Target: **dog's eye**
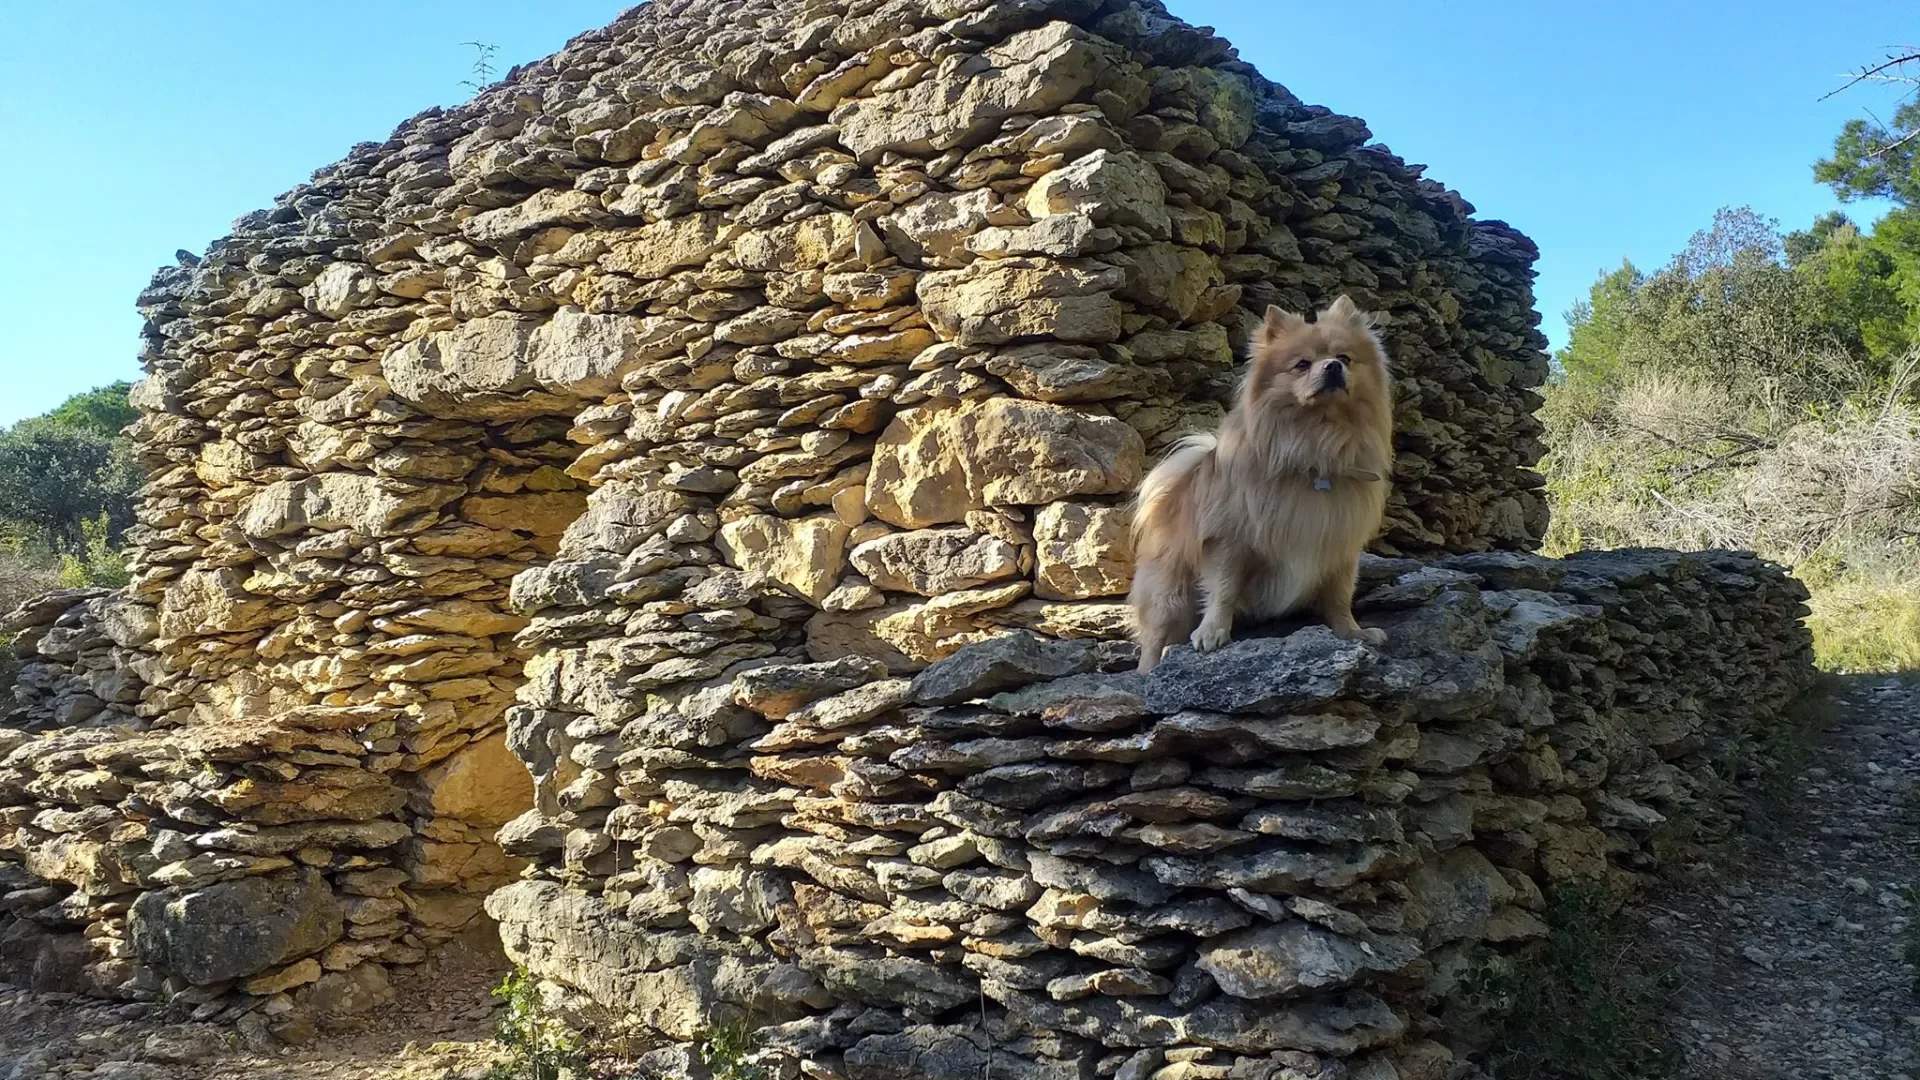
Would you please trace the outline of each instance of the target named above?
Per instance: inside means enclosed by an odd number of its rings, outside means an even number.
[[[1313,362],[1311,358],[1300,358],[1294,366],[1295,370],[1304,371],[1310,368]]]
[[[1350,364],[1351,362],[1347,354],[1339,354],[1334,359],[1343,364]]]

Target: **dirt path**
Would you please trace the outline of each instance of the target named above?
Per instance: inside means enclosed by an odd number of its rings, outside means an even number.
[[[449,949],[395,978],[395,1001],[350,1032],[325,1035],[301,1047],[258,1050],[233,1026],[188,1022],[156,1005],[96,1001],[63,994],[37,994],[0,985],[0,1080],[434,1080],[479,1080],[497,1058],[499,1047],[490,1039],[495,1004],[489,989],[498,983],[505,960],[497,953]]]
[[[1744,841],[1735,869],[1696,887],[1667,889],[1641,905],[1651,938],[1684,980],[1668,1020],[1670,1033],[1684,1054],[1687,1080],[1915,1080],[1920,1077],[1920,996],[1914,995],[1916,971],[1903,957],[1909,940],[1920,942],[1915,888],[1920,886],[1920,680],[1856,676],[1839,682],[1830,721],[1769,836]]]

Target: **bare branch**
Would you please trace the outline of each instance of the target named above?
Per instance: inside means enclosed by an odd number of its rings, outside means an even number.
[[[1920,48],[1908,47],[1907,51],[1891,56],[1882,63],[1868,67],[1857,73],[1841,86],[1817,99],[1823,101],[1835,96],[1860,83],[1903,65],[1920,61]]]
[[[1916,128],[1897,140],[1872,151],[1871,156],[1876,157],[1883,157],[1920,135],[1920,128]]]

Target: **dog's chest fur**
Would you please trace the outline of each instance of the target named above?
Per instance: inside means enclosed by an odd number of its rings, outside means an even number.
[[[1247,613],[1272,618],[1293,611],[1309,599],[1329,567],[1342,565],[1373,537],[1385,506],[1387,484],[1353,475],[1367,471],[1357,463],[1362,448],[1301,438],[1296,431],[1278,440],[1244,429],[1224,437],[1202,482],[1200,531],[1205,542],[1239,547],[1251,563],[1243,605]]]

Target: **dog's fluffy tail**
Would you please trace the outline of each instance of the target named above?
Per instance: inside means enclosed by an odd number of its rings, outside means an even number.
[[[1132,532],[1136,569],[1129,599],[1135,634],[1141,649],[1140,672],[1151,671],[1166,648],[1191,635],[1196,615],[1195,587],[1200,564],[1201,544],[1195,510],[1196,489],[1216,452],[1218,441],[1213,434],[1197,434],[1181,440],[1143,482],[1133,507]]]
[[[1170,511],[1193,474],[1217,448],[1218,438],[1208,432],[1188,436],[1178,441],[1170,452],[1149,474],[1142,483],[1134,505],[1132,517],[1132,538],[1138,550],[1160,516]]]

